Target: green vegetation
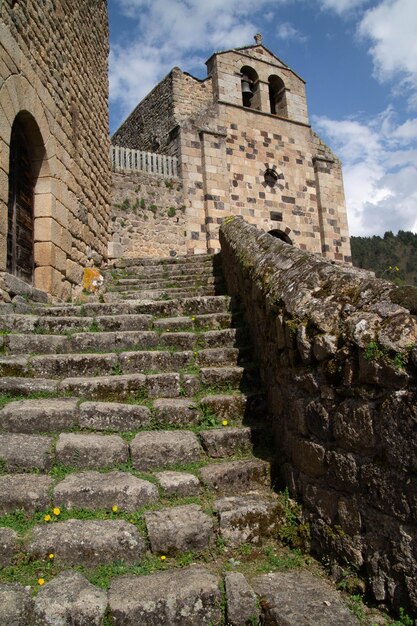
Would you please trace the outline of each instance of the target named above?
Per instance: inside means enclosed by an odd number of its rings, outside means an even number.
[[[417,234],[411,232],[399,230],[396,236],[390,230],[385,233],[383,237],[378,236],[366,237],[351,237],[351,242],[353,265],[374,271],[377,277],[383,278],[391,281],[398,285],[417,285]]]
[[[176,208],[171,206],[168,210],[167,213],[168,217],[174,217],[176,214]]]

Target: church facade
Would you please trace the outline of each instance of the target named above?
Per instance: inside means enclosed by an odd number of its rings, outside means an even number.
[[[254,45],[213,54],[207,62],[207,78],[200,80],[175,67],[134,110],[113,136],[112,143],[119,146],[177,156],[185,203],[185,229],[178,233],[178,247],[191,254],[219,251],[218,233],[220,222],[229,215],[242,215],[245,220],[298,247],[340,262],[351,262],[350,249],[341,165],[340,161],[311,128],[308,115],[304,80],[263,45],[259,35]]]

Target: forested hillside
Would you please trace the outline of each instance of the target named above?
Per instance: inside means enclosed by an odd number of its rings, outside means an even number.
[[[351,237],[351,243],[353,264],[358,267],[373,270],[377,277],[382,277],[390,280],[400,285],[406,284],[417,285],[417,234],[407,231],[400,230],[396,236],[390,231],[386,232],[383,237],[378,236],[366,237]]]

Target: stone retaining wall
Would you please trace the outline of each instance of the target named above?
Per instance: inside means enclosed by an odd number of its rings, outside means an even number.
[[[109,258],[128,257],[166,257],[186,254],[185,233],[185,208],[181,182],[177,179],[166,179],[162,177],[143,173],[133,173],[127,174],[113,173],[112,196],[112,214],[111,241],[109,245]]]
[[[414,315],[417,311],[415,288],[398,288],[361,270],[334,265],[319,256],[298,250],[247,224],[240,218],[228,218],[221,228],[222,261],[229,293],[239,299],[246,313],[264,384],[276,442],[276,461],[291,493],[302,501],[305,518],[310,523],[314,548],[321,554],[330,554],[365,574],[374,597],[379,601],[417,613],[417,403],[417,324]]]

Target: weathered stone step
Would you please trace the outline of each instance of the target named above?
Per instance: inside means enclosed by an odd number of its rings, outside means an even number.
[[[148,626],[152,623],[156,626],[219,626],[222,621],[222,598],[217,577],[204,568],[193,566],[179,570],[160,572],[146,576],[129,576],[117,577],[112,581],[109,591],[109,603],[111,614],[115,624],[123,624],[123,626]]]
[[[50,476],[30,474],[14,474],[8,475],[0,475],[0,515],[10,513],[16,510],[23,510],[28,513],[47,509],[51,503],[50,491],[53,484],[53,480]]]
[[[75,398],[57,398],[55,399],[41,399],[21,400],[7,404],[0,412],[0,430],[16,433],[58,433],[80,428],[102,431],[111,430],[126,432],[134,431],[149,425],[151,421],[151,410],[146,406],[113,402],[84,402],[79,405],[79,400]]]
[[[75,398],[58,398],[54,399],[44,399],[22,400],[7,404],[0,412],[0,430],[18,433],[28,433],[26,434],[47,432],[54,433],[73,429],[79,426],[78,405],[78,400]]]
[[[243,493],[258,489],[265,486],[270,486],[270,467],[267,462],[257,459],[250,460],[232,461],[209,465],[201,468],[200,472],[201,480],[206,487],[223,494],[230,494]]]
[[[101,473],[94,471],[70,474],[55,486],[53,494],[53,499],[55,506],[64,507],[68,510],[75,508],[90,510],[103,509],[111,510],[113,506],[117,506],[120,511],[132,512],[146,505],[156,502],[159,498],[158,488],[153,483],[136,477],[126,472],[114,471],[106,473]]]
[[[116,561],[128,564],[140,563],[146,549],[145,540],[134,525],[122,520],[82,520],[72,519],[67,521],[38,525],[33,528],[26,546],[26,550],[33,559],[45,559],[49,553],[54,554],[54,562],[72,566],[85,565],[91,568],[103,564],[108,564]]]
[[[198,552],[206,550],[213,543],[215,535],[213,517],[202,510],[201,506],[193,504],[166,508],[159,510],[145,512],[143,516],[146,525],[151,551],[156,554],[174,555],[184,552]]]
[[[81,396],[86,399],[99,400],[115,400],[122,401],[130,398],[139,396],[156,398],[161,397],[179,397],[181,394],[181,383],[179,373],[166,373],[146,375],[140,374],[132,374],[108,376],[82,377],[73,377],[64,379],[58,382],[58,390],[72,394]]]
[[[120,436],[98,433],[65,433],[59,435],[55,449],[56,459],[57,463],[66,466],[82,469],[103,469],[110,468],[127,462],[129,457],[129,446]]]
[[[115,278],[107,287],[107,289],[117,291],[125,289],[129,287],[136,287],[146,289],[162,289],[166,288],[179,287],[223,284],[223,279],[219,276],[214,276],[211,274],[194,274],[190,272],[186,274],[177,276],[176,278],[157,277],[149,278],[145,278],[139,275],[135,277],[125,278]]]
[[[19,315],[10,315],[1,319],[0,324],[2,330],[10,332],[44,334],[52,333],[61,334],[79,331],[91,331],[95,332],[98,330],[108,331],[125,330],[150,330],[152,327],[152,316],[150,315],[132,313],[133,314],[105,315],[96,317],[80,316],[43,316],[43,317]]]
[[[11,472],[18,472],[35,470],[39,470],[45,472],[49,471],[52,466],[54,461],[53,444],[53,438],[47,436],[23,434],[3,433],[0,436],[0,459],[4,464],[6,471]]]
[[[132,466],[136,469],[141,471],[145,471],[168,468],[173,465],[184,465],[202,460],[203,455],[203,451],[196,434],[190,431],[145,431],[137,434],[131,442],[130,446]]]
[[[246,344],[247,338],[246,332],[241,329],[229,328],[218,330],[194,332],[199,322],[197,318],[181,317],[182,322],[168,322],[174,318],[164,318],[160,320],[155,320],[152,326],[154,330],[139,330],[89,332],[87,331],[66,336],[50,334],[18,334],[12,333],[1,337],[4,351],[13,355],[32,354],[60,354],[80,352],[111,351],[135,348],[145,350],[158,347],[175,348],[179,350],[192,350],[217,347],[229,347]],[[158,332],[166,326],[170,329],[170,323],[173,328],[178,325],[181,329],[186,328],[190,331],[171,332]]]
[[[282,513],[275,500],[258,495],[246,495],[244,496],[233,496],[221,498],[215,501],[214,508],[219,517],[220,534],[226,546],[236,547],[244,543],[258,546],[269,538],[276,536],[281,520]]]
[[[200,264],[207,264],[211,266],[216,265],[220,263],[220,257],[209,254],[200,254],[196,255],[181,255],[173,257],[151,258],[121,258],[113,261],[112,264],[114,268],[127,268],[136,267],[140,268],[151,267],[163,268],[174,265],[175,266],[181,265],[192,266]]]
[[[8,393],[12,395],[21,395],[26,396],[30,394],[46,392],[56,394],[61,393],[83,397],[84,399],[109,401],[113,400],[122,401],[130,398],[143,397],[177,397],[181,395],[180,374],[168,373],[147,375],[139,374],[132,374],[108,376],[72,377],[61,379],[27,378],[21,377],[0,377],[0,393]]]
[[[231,300],[229,296],[195,296],[187,298],[153,302],[139,300],[133,301],[103,302],[93,302],[82,305],[66,305],[51,307],[39,307],[35,310],[37,315],[45,317],[79,317],[94,318],[106,316],[139,314],[167,316],[190,315],[197,315],[211,313],[221,313],[229,311],[231,306]],[[2,315],[2,321],[6,322],[8,316]],[[27,319],[28,316],[19,316]]]
[[[150,425],[152,418],[150,409],[146,406],[113,402],[83,402],[79,408],[79,427],[99,431],[112,430],[122,432],[131,432]]]
[[[42,586],[36,596],[32,599],[30,590],[19,584],[0,584],[0,623],[4,626],[51,626],[77,624],[88,626],[101,626],[108,608],[110,622],[126,626],[219,626],[226,623],[230,626],[244,626],[250,624],[267,624],[271,626],[340,626],[359,626],[359,621],[347,607],[340,595],[328,582],[306,571],[301,570],[268,573],[255,576],[249,582],[241,572],[226,572],[224,579],[225,597],[220,591],[220,581],[218,577],[201,566],[194,565],[181,569],[173,569],[142,576],[119,576],[112,579],[109,592],[94,586],[79,572],[72,570],[64,571]],[[384,619],[380,623],[389,623]]]
[[[106,301],[116,300],[120,300],[124,301],[129,300],[154,300],[158,301],[163,300],[172,300],[176,298],[189,298],[197,296],[214,296],[216,293],[216,289],[212,286],[206,286],[204,287],[195,287],[173,288],[146,290],[139,289],[135,290],[131,289],[127,290],[115,291],[109,290],[105,296]],[[111,295],[111,300],[109,299]]]
[[[290,626],[298,626],[302,624],[306,626],[333,626],[337,625],[350,626],[359,626],[359,621],[350,611],[342,601],[340,596],[331,585],[313,575],[309,572],[296,570],[296,571],[276,572],[258,576],[251,580],[251,585],[258,597],[262,599],[263,623],[273,626],[284,624]]]

